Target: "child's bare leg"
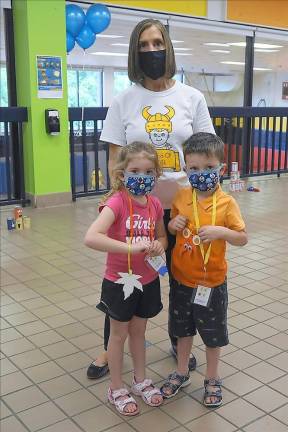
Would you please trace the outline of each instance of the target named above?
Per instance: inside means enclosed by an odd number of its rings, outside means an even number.
[[[128,333],[129,322],[120,322],[110,318],[110,334],[108,346],[108,361],[111,379],[111,389],[114,390],[118,389],[123,388],[122,374],[123,354],[123,350],[125,341],[127,337]],[[125,411],[130,413],[135,411],[137,407],[134,403],[130,403],[125,406]],[[128,396],[124,396],[120,398],[124,400]]]
[[[132,357],[134,369],[134,375],[136,383],[144,381],[145,377],[146,350],[145,345],[145,334],[147,322],[147,319],[140,318],[135,315],[129,323],[129,347]],[[158,395],[152,395],[152,402],[156,404],[162,401],[162,396]],[[147,387],[147,391],[151,388]]]
[[[218,373],[219,365],[219,361],[220,357],[221,349],[220,347],[213,348],[209,347],[206,346],[206,360],[207,364],[206,369],[206,379],[219,379],[219,371]],[[218,399],[214,396],[212,396],[207,398],[207,403],[215,403]],[[211,387],[209,390],[213,390],[213,386],[208,386]]]
[[[181,375],[187,375],[189,371],[188,365],[189,361],[190,354],[192,347],[193,341],[193,337],[189,336],[187,337],[182,337],[178,338],[177,347],[177,354],[178,352],[177,361],[177,372]]]
[[[145,379],[145,359],[146,355],[145,342],[145,334],[147,322],[147,319],[145,319],[134,316],[129,324],[129,348],[132,356],[134,369],[134,374],[137,381],[140,382]]]
[[[189,373],[189,359],[192,346],[193,342],[193,336],[189,336],[187,337],[179,337],[177,343],[177,374],[183,376],[187,376]],[[173,394],[173,390],[168,384],[168,386],[164,384],[161,389],[162,393],[165,397],[169,397]],[[178,386],[181,384],[177,378],[169,378],[169,382]]]

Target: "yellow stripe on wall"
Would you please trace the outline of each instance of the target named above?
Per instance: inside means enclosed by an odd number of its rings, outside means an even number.
[[[197,16],[206,17],[207,13],[207,0],[190,0],[186,1],[178,0],[153,0],[155,1],[147,0],[105,0],[100,3],[105,3],[108,5],[115,5],[137,9],[145,9],[150,11],[169,12],[180,15]]]

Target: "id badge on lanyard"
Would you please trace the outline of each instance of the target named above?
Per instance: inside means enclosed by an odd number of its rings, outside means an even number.
[[[166,264],[166,260],[162,256],[158,256],[148,257],[148,255],[145,259],[145,260],[155,271],[159,273],[159,275],[164,276],[168,271]]]
[[[210,305],[212,294],[212,289],[208,287],[200,285],[198,285],[196,293],[194,299],[193,303],[204,307],[208,307]]]

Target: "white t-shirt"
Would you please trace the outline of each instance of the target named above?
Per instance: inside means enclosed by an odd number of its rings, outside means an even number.
[[[209,114],[206,102],[200,91],[176,81],[170,89],[158,92],[151,91],[138,84],[131,87],[116,97],[108,111],[101,136],[102,141],[122,146],[138,141],[151,143],[155,145],[163,172],[154,190],[155,195],[159,198],[164,208],[171,208],[171,202],[179,187],[187,185],[187,176],[183,170],[184,164],[182,145],[191,135],[200,132],[206,132],[215,133]]]

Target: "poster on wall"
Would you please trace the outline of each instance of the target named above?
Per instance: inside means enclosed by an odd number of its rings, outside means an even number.
[[[36,55],[37,75],[37,82],[38,98],[46,99],[47,98],[62,98],[63,96],[62,64],[62,60],[61,57],[52,56],[48,56]]]
[[[282,99],[284,100],[288,100],[288,81],[284,81],[282,84]]]

